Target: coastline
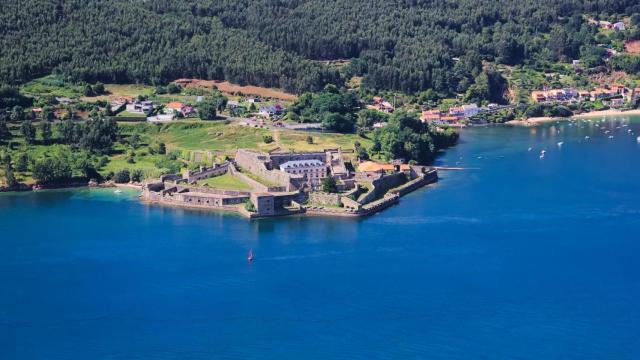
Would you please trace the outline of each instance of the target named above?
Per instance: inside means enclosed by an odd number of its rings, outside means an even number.
[[[632,115],[640,115],[640,109],[624,110],[608,109],[610,110],[605,110],[595,111],[574,115],[573,114],[572,118],[586,118],[606,116]]]
[[[561,117],[533,117],[531,118],[515,120],[508,121],[504,123],[505,125],[516,126],[521,126],[528,127],[535,126],[546,123],[551,122],[563,120],[567,120],[567,118]]]
[[[640,109],[625,110],[611,109],[603,110],[587,112],[573,115],[570,117],[535,117],[524,119],[512,120],[504,123],[505,125],[516,126],[522,126],[529,127],[556,121],[566,121],[572,119],[593,118],[609,116],[634,115],[640,115]]]

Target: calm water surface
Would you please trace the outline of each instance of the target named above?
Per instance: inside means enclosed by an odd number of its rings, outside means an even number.
[[[618,119],[599,122],[558,123],[532,129],[499,127],[464,130],[463,143],[441,156],[440,164],[473,168],[441,173],[441,183],[403,198],[401,204],[368,219],[290,218],[250,222],[235,215],[169,209],[139,204],[132,193],[116,195],[110,190],[82,190],[0,195],[0,352],[3,359],[371,359],[640,359],[640,164],[640,119]],[[257,261],[246,264],[247,249],[253,248]],[[611,140],[601,127],[611,130]]]

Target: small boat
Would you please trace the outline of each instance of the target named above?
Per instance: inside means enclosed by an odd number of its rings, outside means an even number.
[[[591,138],[589,136],[585,136],[584,139],[587,140]]]
[[[545,156],[544,152],[543,154],[542,152],[539,157],[539,159],[543,159]]]
[[[122,190],[118,189],[113,192],[117,194],[123,193],[122,192]]]
[[[637,137],[637,142],[640,143],[640,136]]]
[[[558,147],[562,147],[563,143],[562,141],[560,142],[558,142],[557,145]]]
[[[615,137],[611,135],[607,138],[612,139]]]
[[[532,151],[532,147],[530,147],[529,146],[528,151]]]
[[[253,261],[254,257],[252,250],[250,249],[248,254],[247,261],[251,263]]]

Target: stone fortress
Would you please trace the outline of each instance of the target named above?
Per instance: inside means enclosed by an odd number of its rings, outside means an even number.
[[[398,203],[401,196],[438,180],[437,170],[429,167],[407,165],[398,160],[391,164],[381,164],[370,162],[360,163],[358,168],[354,167],[354,161],[346,161],[344,155],[353,151],[344,152],[340,149],[326,149],[320,152],[273,152],[267,153],[244,149],[239,149],[233,159],[206,168],[202,167],[197,171],[187,171],[183,174],[170,174],[144,184],[141,199],[145,202],[176,206],[236,211],[249,218],[253,218],[299,214],[346,216],[352,217],[369,215]],[[206,185],[198,185],[198,182],[227,174],[250,186],[250,191],[217,189]],[[322,192],[323,182],[330,177],[334,179],[337,192],[333,193]]]

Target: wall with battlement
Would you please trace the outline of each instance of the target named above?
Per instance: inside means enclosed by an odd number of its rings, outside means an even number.
[[[372,181],[373,188],[366,194],[359,199],[359,203],[366,204],[371,202],[376,199],[381,197],[391,189],[399,186],[407,182],[407,175],[404,173],[393,173],[395,174],[386,175],[382,177]]]
[[[300,188],[304,180],[304,176],[289,174],[279,170],[269,170],[266,164],[270,161],[270,155],[246,150],[238,150],[235,157],[236,164],[240,167],[242,171],[247,171],[269,182],[277,184],[285,191],[294,191]]]
[[[184,178],[187,183],[192,183],[201,180],[221,175],[225,174],[228,170],[229,163],[227,162],[221,164],[216,164],[212,167],[206,168],[202,168],[198,171],[186,171]]]

